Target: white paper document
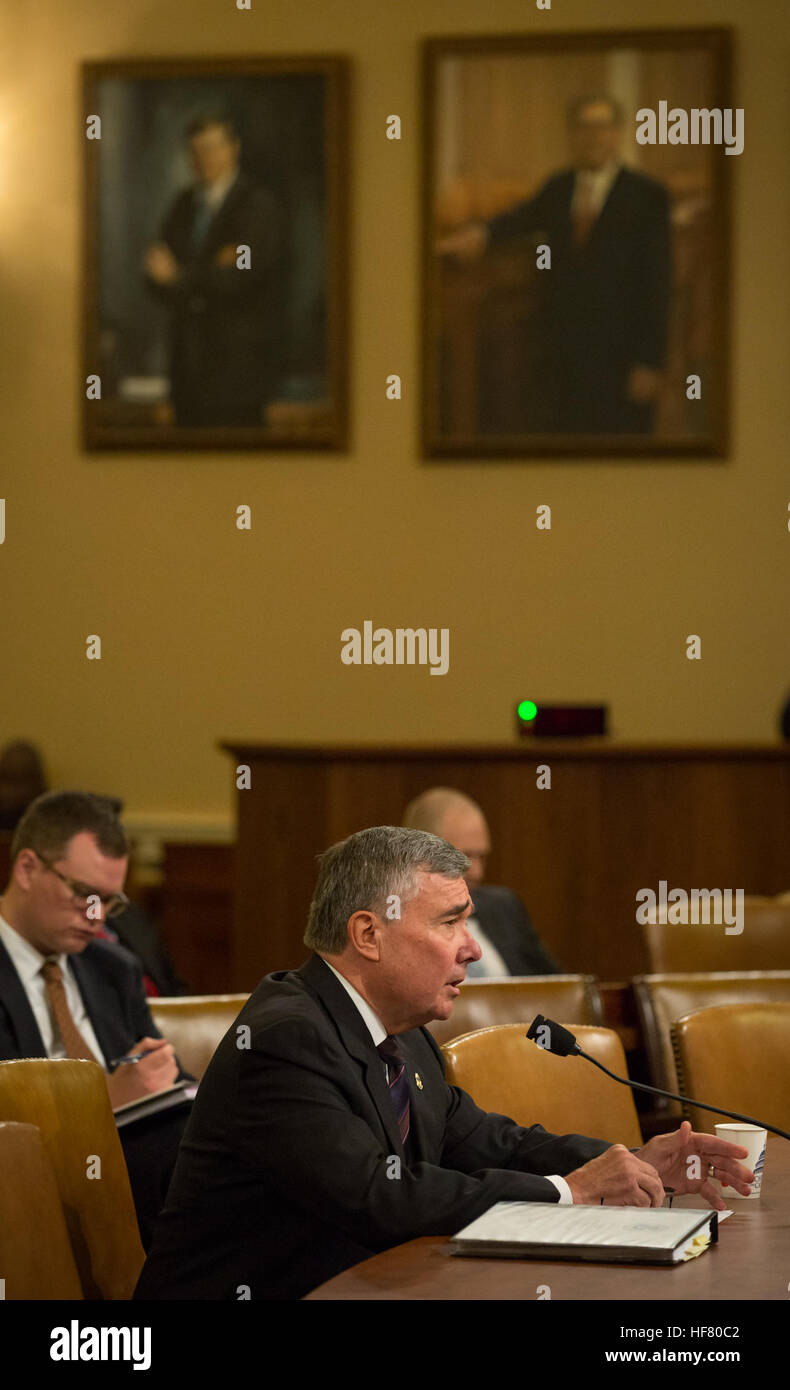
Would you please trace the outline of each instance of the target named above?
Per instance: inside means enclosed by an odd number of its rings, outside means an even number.
[[[628,1252],[652,1253],[665,1262],[679,1262],[693,1257],[706,1249],[712,1237],[713,1209],[649,1208],[547,1204],[526,1202],[500,1202],[453,1237],[458,1253],[519,1254],[551,1257],[548,1250],[574,1258],[592,1258],[594,1250],[600,1252],[598,1258],[606,1259],[606,1250],[619,1251],[619,1258],[628,1259]]]

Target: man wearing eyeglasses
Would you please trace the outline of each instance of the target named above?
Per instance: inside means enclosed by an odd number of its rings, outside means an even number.
[[[123,891],[129,848],[113,799],[77,792],[52,792],[35,799],[19,823],[11,845],[11,878],[0,902],[0,1060],[36,1057],[94,1059],[104,1069],[112,1108],[163,1090],[186,1076],[181,1072],[172,1046],[160,1035],[149,1012],[139,962],[125,948],[101,936],[104,921],[123,910],[128,901]],[[176,1118],[171,1111],[121,1130],[144,1245],[162,1201],[187,1111],[179,1106]],[[133,1063],[120,1060],[130,1056],[140,1058]]]

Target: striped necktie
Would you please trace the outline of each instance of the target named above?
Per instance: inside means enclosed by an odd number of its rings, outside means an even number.
[[[398,1122],[401,1139],[405,1153],[410,1129],[410,1109],[409,1088],[406,1073],[405,1059],[394,1036],[389,1035],[377,1046],[377,1052],[387,1066],[389,1089]]]
[[[40,970],[45,982],[45,989],[49,1005],[56,1027],[60,1034],[68,1058],[97,1061],[96,1056],[87,1043],[78,1028],[68,1003],[61,967],[57,960],[51,958],[46,960]]]

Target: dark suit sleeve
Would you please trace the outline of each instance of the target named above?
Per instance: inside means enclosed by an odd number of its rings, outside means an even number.
[[[486,222],[489,238],[488,245],[493,246],[509,241],[527,238],[539,231],[546,231],[549,205],[556,188],[558,180],[554,178],[545,183],[532,198],[523,201]]]
[[[529,967],[523,973],[532,974],[562,974],[562,968],[549,952],[532,923],[528,911],[518,895],[512,894],[512,911],[518,930],[520,945],[529,961]]]
[[[474,1171],[481,1167],[494,1167],[546,1175],[555,1174],[565,1176],[611,1147],[608,1142],[576,1134],[554,1136],[537,1123],[526,1129],[509,1118],[496,1113],[483,1111],[460,1087],[446,1085],[448,1105],[445,1144],[441,1161],[464,1172]],[[441,1051],[431,1034],[423,1030],[444,1075],[445,1065]]]
[[[463,1172],[475,1172],[482,1167],[494,1167],[540,1175],[559,1174],[564,1177],[610,1147],[609,1143],[576,1134],[554,1136],[537,1123],[526,1130],[507,1117],[480,1109],[466,1092],[457,1087],[447,1086],[451,1097],[448,1109],[447,1137],[441,1161]],[[549,1201],[555,1198],[543,1196],[532,1200]]]
[[[664,366],[666,359],[668,318],[672,274],[669,199],[665,186],[651,180],[647,184],[642,202],[642,212],[637,231],[634,252],[634,274],[642,288],[637,321],[634,326],[634,341],[633,363],[658,369]]]
[[[266,1028],[242,1061],[229,1138],[245,1162],[285,1197],[323,1222],[330,1221],[366,1249],[378,1250],[427,1234],[451,1235],[500,1200],[558,1202],[557,1188],[539,1175],[557,1171],[561,1143],[538,1128],[527,1132],[503,1117],[483,1115],[470,1099],[445,1083],[438,1062],[435,1075],[446,1110],[447,1144],[442,1164],[393,1164],[365,1118],[352,1110],[352,1096],[344,1094],[342,1080],[349,1056],[310,1020],[286,1018]],[[575,1144],[564,1151],[564,1167],[574,1166]],[[588,1158],[609,1145],[586,1141]]]
[[[162,1034],[151,1015],[143,980],[143,971],[140,962],[128,950],[116,946],[115,951],[122,950],[126,958],[129,975],[124,985],[123,998],[126,1018],[132,1036],[125,1050],[129,1050],[143,1037],[162,1038]],[[178,1070],[177,1081],[187,1080],[194,1081],[194,1077],[183,1069],[176,1055]]]

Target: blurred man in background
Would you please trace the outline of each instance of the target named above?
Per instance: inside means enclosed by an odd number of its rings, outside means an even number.
[[[436,787],[424,792],[408,805],[403,815],[403,826],[427,831],[446,841],[467,856],[470,862],[466,876],[474,906],[468,927],[482,949],[481,959],[467,965],[467,979],[513,975],[537,975],[562,973],[560,967],[545,947],[532,924],[528,911],[517,895],[506,887],[483,884],[486,858],[490,852],[490,835],[483,811],[470,797],[455,789]]]

